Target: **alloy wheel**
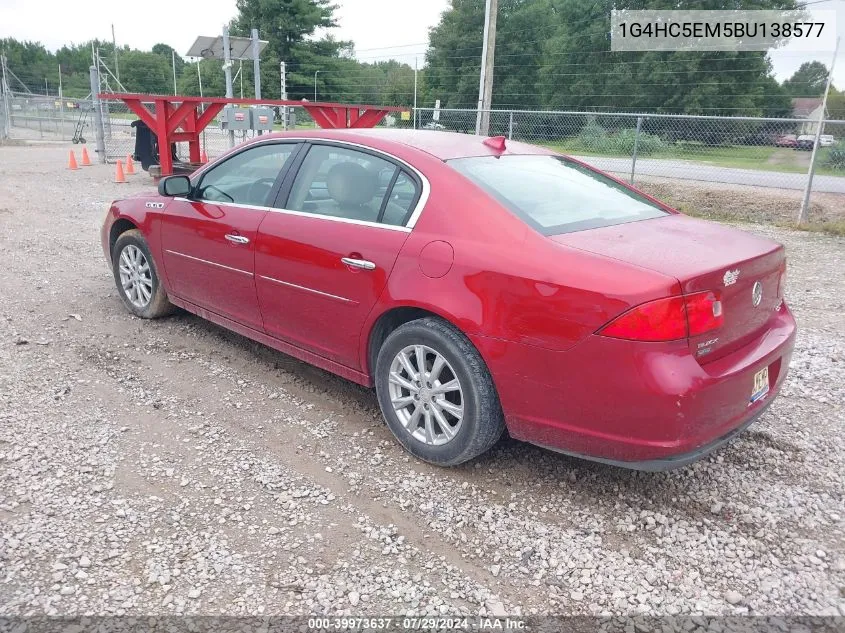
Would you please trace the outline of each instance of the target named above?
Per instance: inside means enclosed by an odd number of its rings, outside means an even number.
[[[149,262],[141,249],[132,244],[128,244],[120,253],[119,262],[119,272],[122,289],[129,301],[138,308],[144,308],[149,304],[153,294],[153,285],[152,272]]]
[[[437,446],[449,443],[458,433],[462,425],[464,412],[464,399],[461,384],[452,366],[439,352],[425,345],[411,345],[402,349],[391,362],[389,380],[389,397],[400,422],[410,435],[424,444]]]

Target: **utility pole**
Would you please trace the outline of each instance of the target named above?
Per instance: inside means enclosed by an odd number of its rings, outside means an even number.
[[[837,38],[828,78],[821,107],[811,158],[807,182],[801,207],[799,212],[798,223],[800,225],[809,221],[809,211],[810,199],[815,171],[816,161],[820,139],[825,118],[826,109],[837,57],[841,41],[841,35]]]
[[[314,100],[316,103],[317,99],[317,74],[322,71],[318,70],[314,72]]]
[[[118,52],[116,44],[114,25],[112,23],[111,27],[113,40],[113,45],[115,66],[115,70],[116,78],[119,83],[120,80],[119,75]]]
[[[224,25],[222,35],[224,52],[224,69],[226,89],[226,98],[233,98],[233,91],[231,65],[232,65],[228,26]],[[228,129],[229,147],[234,147],[235,143],[234,133],[234,129]],[[232,108],[231,104],[227,104],[226,108]]]
[[[490,111],[492,103],[494,59],[496,36],[496,23],[498,0],[486,0],[483,39],[479,94],[476,124],[476,134],[485,136],[489,134]]]
[[[417,123],[417,101],[418,79],[418,56],[415,56],[414,77],[414,84],[413,107],[413,128],[416,129]]]
[[[282,61],[280,64],[280,100],[287,100],[286,79],[286,62]],[[288,129],[288,106],[284,105],[282,108],[282,124],[285,131]]]
[[[171,50],[172,56],[172,69],[173,79],[174,95],[178,95],[177,86],[177,80],[176,65],[175,58],[176,54],[174,49]]]
[[[261,91],[260,58],[260,43],[258,29],[256,28],[251,29],[252,50],[254,74],[255,94],[255,99],[259,100],[262,98]]]

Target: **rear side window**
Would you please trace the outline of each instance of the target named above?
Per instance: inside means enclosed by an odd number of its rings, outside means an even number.
[[[450,160],[449,165],[468,178],[542,234],[553,235],[660,217],[668,213],[654,203],[608,178],[558,156],[504,156],[500,157],[478,157]]]

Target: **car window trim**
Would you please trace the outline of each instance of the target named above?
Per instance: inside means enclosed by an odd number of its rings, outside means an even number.
[[[272,206],[273,210],[283,211],[299,215],[318,217],[323,219],[340,220],[367,226],[386,226],[397,228],[413,229],[430,195],[430,185],[427,179],[414,167],[405,161],[388,153],[357,143],[332,139],[316,139],[303,139],[306,149],[301,150],[292,164]],[[416,193],[409,208],[409,212],[406,216],[405,221],[402,225],[387,225],[380,221],[372,222],[298,211],[286,208],[294,183],[305,160],[312,147],[319,145],[341,148],[350,147],[362,153],[371,155],[394,165],[397,169],[397,174],[405,171],[416,185]],[[388,198],[390,192],[388,189],[382,202]]]
[[[395,184],[403,170],[398,166],[394,166],[394,173],[385,190],[385,194],[382,200],[377,218],[377,223],[383,223],[383,218],[390,200]]]
[[[217,168],[238,156],[253,149],[267,145],[293,145],[290,156],[281,167],[265,200],[265,203],[275,199],[283,182],[303,148],[304,143],[295,139],[274,139],[261,143],[249,144],[242,149],[231,154],[208,170],[204,170],[199,176],[196,185],[191,184],[194,190],[199,190],[205,177]],[[260,208],[264,205],[252,205],[233,202],[221,202],[192,196],[189,200],[197,202],[229,206],[235,206],[249,208]]]

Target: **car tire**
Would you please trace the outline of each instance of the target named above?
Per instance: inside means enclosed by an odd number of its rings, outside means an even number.
[[[174,310],[160,281],[156,266],[145,239],[139,230],[135,229],[122,233],[116,241],[112,251],[112,259],[113,273],[119,296],[128,310],[137,317],[148,319],[158,318],[171,314]]]
[[[504,416],[492,378],[482,358],[468,338],[450,324],[438,318],[428,317],[403,324],[392,332],[383,343],[377,357],[375,376],[376,390],[381,410],[390,430],[407,451],[422,460],[439,466],[455,466],[481,455],[494,445],[505,429]],[[420,375],[420,355],[425,371]]]

